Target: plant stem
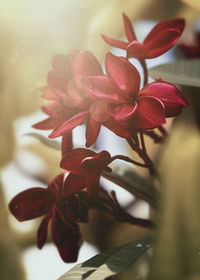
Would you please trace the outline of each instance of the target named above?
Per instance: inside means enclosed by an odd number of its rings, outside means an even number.
[[[146,168],[149,167],[145,164],[135,161],[128,157],[123,155],[116,155],[111,158],[111,162],[115,160],[116,159],[124,160],[125,161],[136,165],[142,167]]]
[[[144,81],[143,86],[145,86],[148,82],[148,72],[146,63],[144,59],[140,59],[139,61],[143,69],[144,77]]]

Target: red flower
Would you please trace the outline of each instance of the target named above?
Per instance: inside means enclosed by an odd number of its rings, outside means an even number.
[[[104,170],[109,172],[112,170],[107,166],[112,160],[110,155],[107,151],[103,151],[96,153],[88,149],[81,148],[77,148],[72,150],[63,157],[60,164],[61,168],[62,168],[70,172],[70,173],[66,179],[63,191],[64,195],[69,195],[73,192],[76,192],[86,186],[88,193],[93,194],[97,193],[99,189],[99,182],[101,174]]]
[[[9,208],[12,214],[20,221],[26,221],[45,215],[39,227],[37,235],[38,240],[36,245],[41,249],[46,241],[48,224],[51,218],[51,231],[53,240],[58,250],[60,255],[64,262],[72,262],[76,261],[79,249],[82,243],[82,240],[77,222],[86,222],[88,219],[87,215],[88,209],[85,200],[86,193],[82,192],[75,194],[71,191],[69,196],[63,196],[64,174],[60,174],[48,185],[47,189],[36,187],[38,188],[33,188],[23,191],[13,198],[9,205]],[[67,185],[65,183],[65,189],[67,189]]]
[[[126,42],[109,38],[108,36],[102,35],[103,39],[110,45],[127,51],[127,57],[134,57],[140,59],[138,60],[144,59],[148,59],[157,57],[169,50],[174,45],[184,29],[185,23],[184,19],[180,18],[161,22],[156,25],[150,32],[142,43],[138,42],[133,29],[132,24],[128,17],[123,13],[124,26],[126,35],[129,42]]]
[[[105,65],[107,76],[97,76],[84,78],[85,87],[89,92],[100,100],[107,102],[107,106],[106,109],[108,114],[117,122],[121,122],[124,127],[127,125],[126,121],[128,121],[131,126],[137,129],[150,129],[162,125],[165,121],[165,117],[173,117],[181,113],[182,107],[189,105],[177,88],[173,85],[169,83],[159,81],[147,85],[141,90],[139,90],[140,84],[140,77],[138,72],[135,67],[122,57],[118,57],[110,53],[107,53],[105,61]],[[107,126],[110,125],[108,120]]]
[[[50,136],[52,138],[60,136],[63,136],[63,141],[62,145],[63,155],[72,148],[72,129],[84,121],[88,115],[90,105],[93,101],[91,97],[82,87],[80,77],[97,74],[98,75],[102,74],[101,66],[92,53],[88,51],[77,52],[72,50],[68,56],[60,55],[55,56],[53,60],[53,70],[48,73],[47,82],[48,80],[48,86],[41,89],[44,98],[54,101],[47,106],[43,106],[42,110],[50,117],[32,126],[38,129],[54,129]],[[70,119],[70,124],[67,123]],[[94,126],[93,123],[89,126]]]
[[[195,37],[196,41],[193,45],[191,44],[192,45],[184,44],[179,44],[178,46],[183,53],[185,57],[190,58],[196,58],[200,57],[200,32],[196,32]]]

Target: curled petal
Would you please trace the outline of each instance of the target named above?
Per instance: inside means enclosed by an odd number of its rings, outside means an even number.
[[[125,59],[121,57],[118,57],[110,53],[107,53],[105,63],[106,71],[110,80],[122,91],[120,95],[124,95],[123,98],[130,98],[137,95],[139,91],[140,83],[140,76],[136,68],[130,63]]]
[[[81,148],[77,148],[72,150],[64,156],[65,157],[61,160],[60,167],[70,172],[81,175],[82,173],[82,168],[81,163],[84,158],[93,156],[96,153],[88,149]]]
[[[66,121],[56,128],[54,130],[49,136],[49,138],[55,138],[63,135],[69,132],[77,126],[81,124],[84,121],[88,114],[88,111],[84,111],[74,116]]]
[[[96,121],[91,117],[90,116],[87,122],[86,131],[86,147],[89,147],[95,143],[98,137],[101,127],[101,123]]]
[[[54,198],[53,194],[46,189],[42,188],[31,188],[20,193],[12,199],[9,205],[9,208],[11,212],[15,217],[17,219],[20,221],[24,221],[33,219],[41,216],[45,214],[51,209],[54,202]]]
[[[132,24],[130,20],[125,13],[123,13],[123,17],[124,25],[125,30],[128,41],[130,42],[137,39],[136,38],[132,25]]]
[[[171,20],[163,21],[154,26],[154,27],[147,36],[144,41],[145,44],[149,42],[159,34],[159,33],[164,31],[168,29],[168,30],[170,33],[169,29],[173,29],[180,33],[179,34],[180,36],[185,26],[185,20],[181,18]]]
[[[135,114],[137,108],[137,104],[136,102],[133,104],[124,104],[120,105],[108,106],[108,111],[111,116],[118,121],[121,121],[126,120],[130,118]]]
[[[124,42],[119,40],[113,39],[105,35],[101,34],[101,35],[105,42],[114,47],[126,50],[126,49],[128,45],[128,43]]]
[[[139,98],[138,103],[137,113],[133,116],[133,125],[138,128],[141,129],[149,129],[154,128],[165,123],[165,108],[162,102],[157,99],[153,97],[145,97],[147,96]]]
[[[163,103],[165,107],[166,117],[171,117],[180,114],[182,106],[183,107],[185,107],[189,105],[185,98],[184,97],[178,89],[172,84],[165,82],[153,82],[144,87],[140,92],[140,96],[152,96],[158,99]]]
[[[49,211],[49,212],[43,219],[38,229],[37,234],[37,246],[40,250],[44,245],[45,243],[47,238],[47,234],[48,224],[51,217],[51,211]]]
[[[69,174],[66,179],[63,186],[63,194],[64,196],[68,196],[81,190],[84,188],[85,188],[85,180],[83,175],[76,174],[70,173]]]
[[[103,171],[111,161],[111,155],[106,151],[102,151],[98,153],[91,157],[87,157],[82,160],[81,164],[84,169],[97,169]]]
[[[146,55],[144,44],[137,41],[132,41],[127,47],[127,58],[134,57],[140,59],[144,59]]]

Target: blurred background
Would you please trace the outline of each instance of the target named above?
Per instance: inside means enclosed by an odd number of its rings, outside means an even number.
[[[0,168],[0,227],[0,279],[27,280],[39,279],[46,280],[56,279],[74,265],[61,262],[55,247],[49,242],[41,251],[36,248],[36,231],[39,221],[19,223],[8,213],[7,204],[17,193],[28,188],[36,186],[44,186],[60,172],[59,167],[60,153],[42,145],[38,140],[22,135],[35,131],[47,137],[48,133],[34,130],[30,126],[45,117],[40,111],[42,100],[38,91],[38,87],[46,84],[46,76],[51,67],[51,59],[54,54],[66,54],[71,48],[91,50],[103,64],[104,54],[111,49],[100,37],[101,32],[113,38],[123,38],[124,32],[122,17],[122,12],[126,13],[133,22],[138,38],[142,40],[155,23],[159,21],[176,17],[185,17],[187,25],[181,41],[188,44],[195,44],[195,33],[199,26],[200,0],[142,0],[138,1],[126,0],[41,0],[21,0],[17,2],[13,0],[3,0],[1,4],[0,17]],[[86,241],[81,249],[78,262],[85,260],[97,253],[100,249],[119,244],[145,234],[145,230],[136,227],[124,225],[115,225],[99,237],[95,227],[98,222],[93,219],[89,226],[82,229]],[[107,129],[102,129],[97,145],[98,149],[108,149],[113,155],[120,150],[125,154],[130,153],[123,140],[108,133]],[[174,49],[161,57],[147,62],[150,67],[184,57],[178,50]],[[144,218],[148,216],[149,210],[148,205],[139,201],[139,207],[134,209],[136,215]],[[77,145],[84,145],[84,128],[80,127],[76,132],[78,137]],[[124,190],[120,203],[125,205],[131,202],[132,198]],[[187,123],[193,126],[193,111],[187,113]],[[153,157],[161,147],[153,147],[152,143],[148,143]],[[114,54],[125,55],[121,50],[111,50]],[[120,232],[120,238],[116,237],[115,231]],[[104,237],[108,239],[100,242],[98,240]],[[102,243],[111,245],[103,247]],[[109,184],[110,189],[115,187]],[[167,126],[172,126],[170,121]],[[146,173],[141,173],[146,177]]]

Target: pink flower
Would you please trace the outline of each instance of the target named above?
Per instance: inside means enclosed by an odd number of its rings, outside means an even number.
[[[129,18],[123,13],[124,26],[126,35],[129,42],[126,42],[109,38],[108,36],[102,35],[103,39],[110,45],[127,51],[127,57],[134,57],[140,60],[154,58],[164,53],[173,47],[177,40],[180,36],[184,28],[185,24],[185,20],[181,18],[165,21],[158,23],[150,32],[144,40],[143,43],[138,42],[133,29],[132,24]]]
[[[121,123],[124,128],[129,127],[140,129],[150,129],[161,125],[165,123],[165,117],[173,117],[181,113],[182,108],[188,105],[187,101],[183,97],[178,89],[172,84],[160,81],[146,85],[143,89],[139,90],[140,86],[140,76],[135,67],[122,57],[118,57],[110,53],[107,53],[105,61],[106,75],[87,77],[83,79],[86,89],[93,95],[100,100],[107,102],[106,110],[111,119],[107,123],[108,128],[113,119],[115,123],[119,122],[118,125]]]
[[[70,187],[65,185],[64,174],[60,174],[50,183],[46,189],[38,187],[29,189],[22,192],[13,198],[9,205],[9,209],[18,221],[26,221],[45,215],[38,229],[37,236],[37,245],[40,250],[46,241],[48,224],[51,219],[51,232],[53,240],[58,250],[60,255],[64,262],[72,262],[76,261],[79,249],[82,243],[82,239],[80,234],[78,222],[88,222],[88,210],[86,202],[86,193],[82,192],[74,194],[74,192],[70,190],[70,195],[66,196],[63,195],[64,184],[66,189]]]
[[[89,110],[91,104],[93,100],[89,94],[82,88],[80,77],[91,75],[98,75],[102,74],[101,66],[92,53],[88,51],[83,51],[79,52],[75,51],[71,51],[69,55],[65,56],[63,55],[58,55],[53,58],[53,70],[48,73],[47,82],[48,80],[48,86],[40,89],[43,93],[43,97],[53,101],[49,104],[41,108],[48,116],[48,118],[32,126],[35,128],[40,129],[53,129],[53,131],[49,137],[54,138],[54,137],[63,136],[62,147],[63,155],[72,148],[72,129],[83,122],[84,120],[88,118]],[[88,120],[89,126],[94,126],[93,121]],[[67,124],[70,119],[70,125]],[[100,129],[99,125],[97,130]]]
[[[63,188],[64,195],[69,195],[73,192],[77,192],[84,187],[86,187],[89,194],[96,194],[99,190],[99,183],[100,177],[103,171],[107,171],[109,172],[112,170],[107,166],[112,160],[110,154],[106,151],[102,151],[98,153],[93,152],[92,150],[82,148],[78,148],[72,150],[63,157],[60,164],[61,168],[62,168],[70,172],[70,173],[66,179],[64,189]]]

